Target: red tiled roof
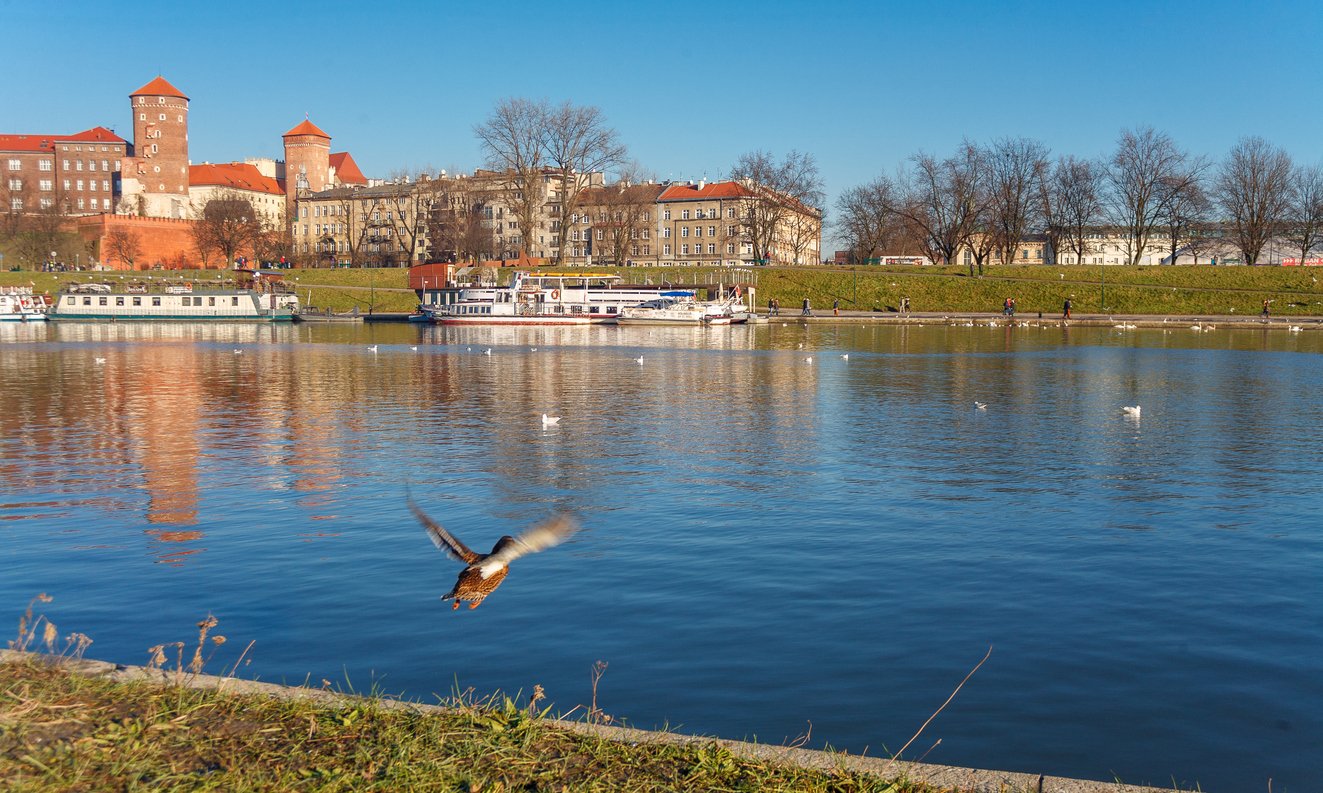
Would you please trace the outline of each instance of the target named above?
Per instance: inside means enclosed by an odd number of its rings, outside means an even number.
[[[58,136],[55,140],[62,141],[121,143],[128,143],[125,139],[119,137],[112,131],[106,128],[98,126],[69,136]]]
[[[702,187],[694,184],[678,184],[669,186],[657,200],[660,202],[688,200],[700,200],[747,197],[755,195],[739,183],[734,181],[726,181],[707,184]]]
[[[305,120],[287,132],[281,137],[287,137],[301,135],[310,135],[319,136],[330,140],[331,137],[307,119]]]
[[[350,184],[367,185],[367,180],[348,151],[329,154],[329,164],[335,171],[337,180],[344,184]]]
[[[132,97],[141,95],[160,96],[171,96],[186,99],[187,101],[188,97],[181,92],[162,77],[159,76],[129,95]]]
[[[12,134],[0,134],[0,151],[11,152],[30,151],[34,152],[45,151],[53,151],[53,143],[58,136],[42,135]]]
[[[0,151],[16,152],[25,151],[30,152],[53,151],[55,142],[98,142],[128,144],[125,140],[117,136],[111,131],[103,127],[94,128],[70,135],[4,134],[0,134]]]
[[[189,169],[189,186],[221,186],[241,190],[278,195],[282,195],[286,192],[277,180],[262,175],[254,165],[242,163],[190,165]]]

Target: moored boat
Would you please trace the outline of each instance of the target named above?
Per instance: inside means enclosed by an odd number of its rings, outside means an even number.
[[[620,277],[612,274],[588,273],[531,273],[518,271],[508,287],[479,286],[462,289],[456,302],[439,305],[422,305],[421,310],[435,323],[449,325],[581,325],[615,323],[622,309],[656,297],[659,289],[619,285]]]
[[[254,280],[248,283],[209,284],[201,282],[135,282],[127,284],[95,283],[72,283],[65,286],[48,313],[48,318],[55,321],[207,321],[255,322],[291,321],[298,308],[298,297],[282,284]]]
[[[653,299],[634,306],[622,308],[617,322],[622,325],[729,325],[735,321],[735,314],[730,300],[708,301],[697,301],[692,291],[668,291]]]
[[[44,321],[47,317],[49,305],[47,296],[34,294],[31,286],[7,286],[0,288],[0,321]]]

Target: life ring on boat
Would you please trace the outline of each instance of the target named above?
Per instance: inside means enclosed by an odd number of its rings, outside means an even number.
[[[553,289],[550,294],[551,298],[555,300],[559,299],[560,295],[560,291],[557,289]]]

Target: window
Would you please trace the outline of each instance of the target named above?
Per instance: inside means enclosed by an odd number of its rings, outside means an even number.
[[[17,191],[22,189],[22,180],[15,178],[11,178],[8,183],[10,191]]]
[[[736,211],[734,207],[729,207],[726,211],[726,217],[729,219],[734,219],[736,216]]]
[[[663,220],[671,220],[671,210],[666,208],[663,212]]]
[[[77,190],[81,191],[84,190],[84,180],[81,179],[76,181]]]
[[[727,236],[736,236],[737,230],[736,226],[727,226],[726,231]]]
[[[726,254],[735,254],[735,243],[726,243]]]
[[[44,197],[40,199],[39,205],[43,209],[49,209],[53,207],[54,203],[53,199]]]
[[[646,244],[642,246],[642,255],[650,255],[650,245]]]
[[[215,306],[215,298],[214,296],[210,296],[206,299],[208,299],[208,306]]]
[[[89,171],[96,171],[96,160],[89,160],[87,163],[87,167]]]
[[[141,121],[145,121],[146,119],[146,114],[144,113],[140,113],[139,116],[139,120]]]
[[[716,230],[716,226],[708,226],[708,237],[717,237]]]
[[[102,191],[109,191],[110,189],[108,180],[102,180],[101,184],[102,186]]]
[[[686,209],[682,211],[682,215],[681,219],[686,220],[690,219],[690,210]]]
[[[671,245],[668,243],[663,245],[663,255],[667,256],[671,255]]]
[[[152,306],[157,307],[161,306],[161,298],[158,296],[154,296],[152,299]]]
[[[680,228],[681,234],[679,235],[683,238],[687,238],[689,235],[689,227],[684,226]]]
[[[689,244],[681,244],[681,255],[688,255],[689,251]]]
[[[63,181],[63,188],[66,192],[71,189],[71,182],[68,178]]]
[[[662,230],[662,238],[671,238],[671,230],[669,227]]]
[[[82,305],[86,306],[90,306],[92,303],[92,297],[83,297]]]
[[[716,254],[716,243],[707,243],[707,254]]]
[[[21,210],[23,207],[23,200],[20,198],[11,198],[11,208],[15,210]]]
[[[124,298],[123,296],[117,296],[115,299],[115,304],[117,307],[121,307],[125,305]]]
[[[53,170],[53,161],[43,159],[38,162],[39,170],[48,172]]]
[[[231,301],[232,299],[232,306],[238,306],[239,302],[239,298],[236,296],[232,296]]]
[[[140,306],[142,305],[141,301],[141,297],[137,296],[133,296],[131,301],[133,306]]]
[[[158,121],[165,121],[167,117],[163,113],[158,115]]]
[[[80,211],[85,208],[85,199],[81,198],[77,198],[77,207]]]

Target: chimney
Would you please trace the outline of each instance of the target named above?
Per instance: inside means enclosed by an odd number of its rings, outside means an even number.
[[[701,179],[698,183],[698,190],[700,190],[704,189],[706,182],[705,178]]]

